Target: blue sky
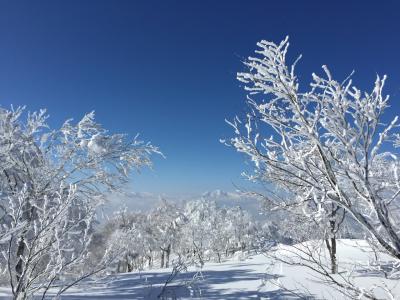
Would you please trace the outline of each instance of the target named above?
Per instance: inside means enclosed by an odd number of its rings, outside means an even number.
[[[219,143],[219,139],[231,136],[231,130],[223,120],[244,112],[244,93],[235,78],[236,72],[243,69],[241,62],[255,50],[256,42],[262,39],[279,41],[289,34],[291,42],[290,56],[304,55],[297,71],[304,87],[310,81],[312,71],[319,72],[322,64],[327,64],[337,78],[343,78],[354,69],[356,84],[363,88],[371,87],[376,75],[387,73],[389,78],[386,91],[392,96],[392,106],[389,116],[400,112],[400,71],[399,64],[400,42],[400,5],[393,1],[265,1],[88,1],[16,1],[0,0],[0,102],[2,106],[25,105],[31,110],[46,107],[51,117],[51,126],[59,126],[64,119],[72,117],[77,119],[87,112],[95,109],[98,121],[113,132],[140,133],[143,139],[151,141],[163,151],[167,159],[156,159],[153,172],[146,171],[133,179],[133,190],[167,194],[194,193],[217,189],[234,190],[233,184],[244,185],[239,173],[246,167],[242,156]]]

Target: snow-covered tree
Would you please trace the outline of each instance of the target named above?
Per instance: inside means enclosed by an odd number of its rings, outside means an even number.
[[[132,212],[127,211],[126,207],[125,207],[114,213],[114,215],[98,234],[103,237],[102,244],[92,245],[93,248],[101,248],[97,251],[101,253],[100,258],[104,255],[104,252],[118,253],[113,265],[108,266],[110,271],[123,272],[130,272],[134,270],[143,269],[144,259],[148,249],[148,243],[152,241],[147,237],[149,237],[147,217],[145,214]]]
[[[183,233],[184,239],[181,240],[181,249],[194,259],[195,262],[202,266],[205,261],[205,252],[211,248],[210,242],[211,238],[211,234],[214,228],[216,221],[218,209],[215,201],[208,201],[204,199],[198,199],[187,202],[184,208],[184,214],[187,221],[183,229]]]
[[[177,253],[176,249],[180,235],[181,228],[184,224],[184,217],[179,206],[174,203],[170,203],[163,199],[148,213],[130,212],[125,208],[115,213],[114,217],[108,222],[103,230],[103,235],[108,236],[105,244],[109,245],[114,251],[119,251],[120,255],[117,266],[117,272],[129,272],[142,269],[146,267],[152,267],[155,261],[159,262],[161,268],[168,268],[170,263],[170,257],[172,253]],[[108,248],[103,246],[103,252]],[[108,235],[107,232],[113,232]]]
[[[112,253],[120,252],[119,257],[111,269],[120,272],[129,272],[149,268],[157,264],[162,268],[167,268],[176,263],[188,266],[194,264],[201,266],[208,260],[216,260],[221,263],[221,257],[232,255],[237,251],[250,250],[254,246],[257,239],[258,223],[254,222],[249,213],[239,207],[226,208],[218,206],[215,201],[200,199],[188,201],[183,206],[162,199],[148,214],[132,212],[122,209],[116,213],[102,229],[99,235],[104,237],[101,243],[96,242],[96,247],[100,247],[103,251],[94,251],[101,253],[108,251]],[[99,260],[103,255],[98,255]]]
[[[235,249],[245,250],[246,248],[251,247],[254,240],[255,235],[256,231],[256,225],[247,211],[243,210],[240,206],[236,206],[229,209],[227,211],[225,219],[226,219],[226,228],[230,233],[230,243],[232,248]]]
[[[399,200],[400,190],[398,150],[399,140],[397,116],[385,125],[382,116],[388,105],[388,97],[383,95],[383,87],[387,76],[377,77],[371,92],[364,92],[354,86],[350,77],[342,81],[335,80],[327,67],[323,65],[324,77],[312,74],[311,88],[307,91],[301,90],[295,71],[297,60],[289,67],[286,58],[289,43],[287,38],[279,44],[263,40],[259,42],[255,57],[250,57],[245,64],[248,68],[246,72],[238,73],[238,80],[243,83],[248,94],[247,98],[248,114],[242,119],[237,117],[229,124],[235,129],[235,136],[226,142],[240,152],[246,154],[254,164],[254,173],[247,175],[249,179],[266,183],[276,189],[263,195],[273,207],[289,209],[293,207],[300,207],[305,215],[325,226],[327,245],[331,252],[333,273],[337,271],[335,256],[335,234],[346,213],[355,220],[393,257],[400,259],[400,231]]]
[[[149,221],[154,232],[153,233],[157,249],[157,250],[161,251],[160,262],[160,268],[166,267],[167,269],[169,266],[171,252],[177,243],[177,239],[180,239],[179,235],[182,223],[180,220],[182,219],[182,213],[177,205],[172,203],[167,202],[165,199],[161,199],[161,202],[152,211],[149,215]]]
[[[123,134],[111,134],[94,121],[94,113],[86,114],[77,124],[68,119],[58,130],[50,130],[46,122],[47,116],[44,110],[32,113],[25,113],[23,107],[14,110],[0,109],[0,211],[2,251],[3,256],[1,266],[7,272],[14,299],[25,299],[39,293],[45,296],[49,288],[57,281],[57,294],[61,293],[75,283],[100,270],[111,256],[105,255],[97,267],[85,271],[79,267],[89,255],[88,246],[91,240],[97,208],[104,202],[107,193],[118,190],[127,180],[131,170],[151,165],[150,156],[158,151],[156,147],[142,142],[136,138],[130,141]]]
[[[247,212],[238,207],[228,208],[218,206],[216,202],[204,199],[198,199],[187,202],[183,210],[186,221],[180,234],[184,237],[180,242],[179,248],[182,254],[193,258],[196,263],[202,266],[207,259],[215,259],[220,262],[222,254],[227,256],[241,250],[249,249],[255,241],[257,228],[255,223]]]

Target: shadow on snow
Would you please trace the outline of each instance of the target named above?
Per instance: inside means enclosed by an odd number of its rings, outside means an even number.
[[[161,273],[151,272],[133,273],[110,276],[100,281],[88,281],[79,285],[75,291],[68,291],[60,297],[62,300],[117,299],[161,299],[165,300],[192,299],[224,299],[228,300],[241,299],[312,299],[308,296],[304,295],[294,295],[291,292],[280,289],[273,291],[259,291],[255,290],[249,291],[236,288],[235,283],[242,282],[239,286],[243,286],[243,281],[247,281],[254,286],[261,286],[262,279],[267,279],[278,278],[275,276],[270,276],[263,273],[256,273],[250,269],[243,269],[239,270],[210,270],[199,272],[188,272],[179,274],[165,290],[162,296],[158,298],[164,283],[171,273],[159,272]],[[196,275],[197,279],[193,280]]]

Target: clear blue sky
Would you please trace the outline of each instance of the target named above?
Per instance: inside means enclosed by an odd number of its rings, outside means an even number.
[[[291,38],[291,55],[304,54],[298,70],[304,84],[308,83],[312,71],[319,71],[322,64],[327,64],[339,78],[343,78],[354,69],[356,81],[360,87],[369,87],[377,74],[387,73],[389,77],[386,91],[392,95],[391,115],[400,111],[400,33],[400,6],[397,1],[219,1],[148,1],[22,1],[0,0],[0,102],[2,106],[26,105],[31,111],[45,107],[51,116],[51,126],[59,126],[65,118],[79,118],[86,112],[95,110],[99,122],[114,132],[141,133],[142,138],[157,144],[167,156],[167,160],[156,159],[154,170],[134,179],[134,190],[162,193],[196,193],[219,188],[233,190],[232,182],[241,185],[240,173],[245,167],[242,156],[219,143],[219,139],[232,134],[224,119],[244,112],[244,94],[235,78],[236,72],[242,70],[241,61],[255,50],[255,43],[261,39],[279,41],[287,35]]]

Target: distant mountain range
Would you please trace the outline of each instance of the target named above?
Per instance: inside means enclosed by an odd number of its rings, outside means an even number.
[[[239,206],[253,214],[255,218],[259,219],[264,217],[260,213],[260,206],[257,200],[237,192],[230,192],[217,189],[218,190],[204,192],[203,194],[197,196],[183,197],[171,197],[167,195],[160,195],[144,192],[131,192],[124,195],[111,195],[107,204],[105,205],[104,212],[108,215],[112,214],[112,212],[117,211],[121,206],[126,206],[128,210],[145,212],[150,210],[158,204],[161,200],[163,198],[170,202],[185,203],[183,202],[202,198],[208,200],[214,200],[220,206],[224,206],[228,207]]]

